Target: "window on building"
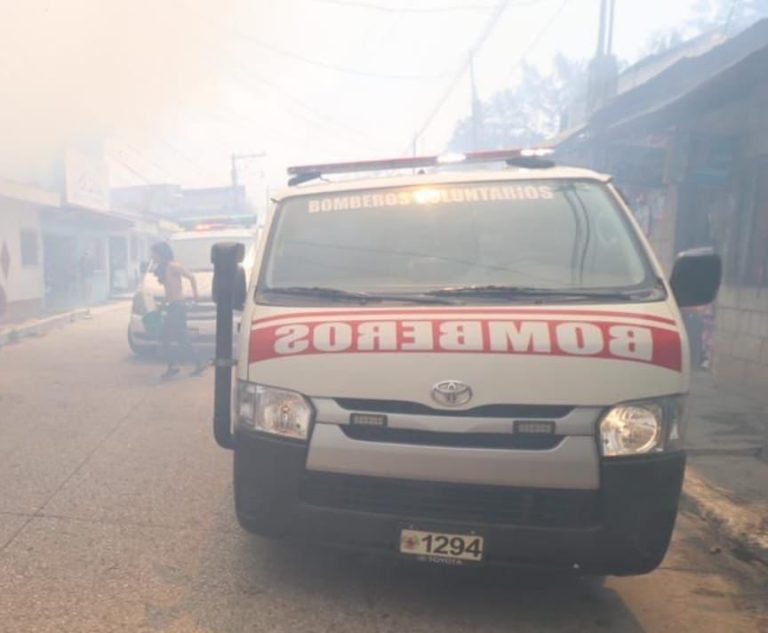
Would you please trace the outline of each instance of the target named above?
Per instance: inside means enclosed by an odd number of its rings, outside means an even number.
[[[32,230],[22,230],[20,234],[21,254],[21,260],[22,266],[33,267],[39,265],[39,259],[38,236],[37,232]]]

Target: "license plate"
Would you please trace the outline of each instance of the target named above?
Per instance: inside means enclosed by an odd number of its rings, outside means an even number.
[[[427,562],[456,564],[471,563],[478,563],[483,560],[484,546],[484,538],[478,535],[456,534],[408,529],[402,529],[400,543],[400,553],[407,556],[411,556]]]

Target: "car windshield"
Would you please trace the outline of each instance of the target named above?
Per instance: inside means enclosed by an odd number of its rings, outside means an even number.
[[[656,281],[631,227],[604,184],[592,181],[548,181],[538,180],[347,192],[291,198],[280,208],[261,285],[269,289],[292,288],[324,288],[371,293],[400,291],[424,292],[510,288],[547,291],[634,290],[652,287]]]
[[[220,242],[229,241],[243,243],[248,251],[255,239],[248,236],[220,236],[188,237],[171,239],[170,244],[174,252],[175,259],[192,271],[198,272],[213,271],[213,266],[210,260],[212,246]]]

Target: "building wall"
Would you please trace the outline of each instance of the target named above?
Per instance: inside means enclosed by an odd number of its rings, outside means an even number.
[[[715,342],[715,352],[713,368],[718,382],[734,390],[768,401],[768,309],[768,289],[737,288],[726,286],[721,291],[717,307]]]
[[[659,261],[668,276],[671,271],[676,253],[675,240],[677,197],[677,191],[675,186],[669,186],[664,188],[648,190],[639,195],[633,203],[633,208]]]
[[[43,280],[44,263],[41,233],[37,206],[33,204],[0,197],[0,285],[3,289],[6,303],[4,311],[0,313],[0,321],[21,318],[37,313],[43,308],[45,292]],[[22,232],[26,232],[34,241],[36,262],[24,264],[22,260]],[[7,274],[5,268],[5,259],[7,259]]]
[[[713,371],[719,383],[733,390],[745,392],[768,403],[768,277],[756,278],[752,261],[755,257],[754,248],[761,248],[768,236],[764,231],[768,224],[768,138],[768,86],[738,110],[721,111],[720,124],[739,129],[740,143],[739,162],[735,170],[731,195],[733,208],[722,223],[724,227],[721,248],[725,262],[725,281],[717,301],[713,350]]]

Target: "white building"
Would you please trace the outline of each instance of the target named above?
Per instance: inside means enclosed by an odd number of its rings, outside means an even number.
[[[39,313],[45,306],[45,268],[40,213],[46,209],[59,207],[60,194],[6,180],[0,179],[0,322],[18,319]]]

